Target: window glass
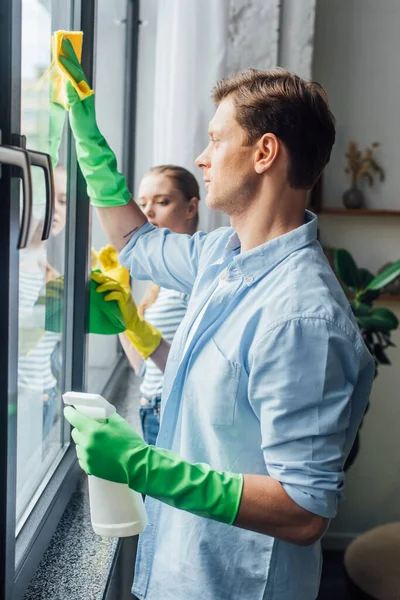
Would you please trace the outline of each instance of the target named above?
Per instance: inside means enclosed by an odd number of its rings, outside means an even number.
[[[46,208],[46,196],[44,170],[38,167],[32,167],[34,199],[32,233],[29,245],[19,252],[19,333],[18,366],[17,443],[17,530],[23,521],[63,454],[61,396],[63,319],[62,308],[65,247],[65,229],[67,209],[67,174],[65,156],[65,143],[61,141],[65,126],[66,115],[63,109],[50,103],[51,85],[51,33],[58,29],[70,29],[71,6],[70,1],[22,0],[22,40],[21,131],[26,137],[26,148],[50,154],[55,163],[59,144],[59,161],[54,170],[55,194],[55,210],[49,239],[43,242],[42,237]]]
[[[125,23],[127,7],[127,0],[117,0],[111,3],[107,0],[97,0],[97,20],[96,24],[97,36],[95,75],[96,111],[99,128],[115,153],[118,161],[118,168],[122,170],[124,124],[123,120],[125,87],[125,58],[126,28]],[[87,382],[87,390],[92,393],[101,392],[112,373],[120,355],[120,348],[118,337],[114,335],[106,335],[90,334]],[[104,246],[108,243],[94,210],[92,216],[91,234],[92,248],[98,252]],[[110,68],[110,56],[112,56],[112,68]]]

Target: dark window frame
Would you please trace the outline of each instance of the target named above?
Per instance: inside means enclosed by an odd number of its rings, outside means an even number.
[[[69,195],[70,200],[67,210],[65,272],[64,277],[66,290],[73,289],[73,294],[65,293],[63,336],[62,340],[63,362],[62,389],[83,390],[85,385],[87,345],[88,281],[90,222],[90,212],[86,191],[86,184],[77,166],[75,148],[72,137],[69,131],[68,140],[67,164]],[[22,598],[25,591],[36,570],[81,475],[74,447],[70,446],[61,460],[49,482],[27,519],[17,537],[15,544],[15,566],[12,598]],[[90,83],[92,79],[95,56],[95,22],[96,0],[71,0],[71,13],[70,20],[73,30],[83,30],[85,42],[82,53],[82,63]],[[64,421],[62,437],[68,442],[69,436],[69,427]]]
[[[9,291],[1,297],[0,329],[3,348],[0,359],[1,400],[0,405],[0,597],[6,600],[21,598],[46,549],[81,474],[73,446],[68,449],[16,538],[15,534],[16,522],[17,377],[18,345],[18,292],[19,260],[17,246],[19,227],[19,181],[11,176],[11,171],[2,165],[0,178],[1,210],[0,263]],[[70,202],[68,206],[68,222],[66,230],[66,287],[74,290],[73,295],[66,294],[64,321],[63,353],[65,358],[63,381],[63,389],[83,389],[86,359],[86,307],[88,298],[89,208],[84,181],[77,168],[75,152],[70,138],[68,148]],[[0,7],[0,74],[3,88],[0,100],[2,144],[12,144],[12,134],[20,133],[21,49],[22,0],[2,0]],[[96,0],[71,0],[71,28],[85,31],[85,41],[82,60],[87,74],[92,74],[94,55],[94,33]],[[78,253],[77,241],[86,251]]]
[[[69,447],[18,535],[15,537],[16,513],[16,443],[17,372],[11,368],[18,361],[18,339],[15,333],[18,329],[18,255],[16,249],[19,230],[19,181],[10,177],[10,171],[4,166],[0,166],[0,211],[0,263],[5,280],[10,282],[7,296],[0,297],[0,331],[5,350],[0,355],[0,597],[6,600],[21,599],[46,549],[82,473],[78,465],[74,447]],[[87,319],[91,221],[85,182],[77,166],[74,144],[69,134],[68,145],[68,180],[70,198],[66,231],[65,287],[74,291],[65,295],[63,350],[63,389],[85,389],[87,358]],[[1,0],[0,5],[0,78],[3,88],[0,98],[0,126],[2,133],[0,143],[11,144],[11,134],[20,133],[20,86],[22,0]],[[126,59],[128,65],[125,89],[124,120],[131,125],[124,130],[123,149],[123,164],[129,188],[133,191],[136,99],[136,83],[139,13],[139,0],[127,0],[127,22]],[[96,0],[71,0],[71,28],[84,31],[82,63],[91,83],[95,61]],[[124,359],[123,355],[105,387],[110,397],[117,382],[116,374]],[[69,438],[69,428],[65,422],[64,440]]]

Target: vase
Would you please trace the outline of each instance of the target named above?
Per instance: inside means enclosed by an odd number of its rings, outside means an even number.
[[[352,187],[343,194],[343,202],[344,206],[348,209],[358,209],[363,207],[364,203],[364,196],[362,191],[353,183]]]

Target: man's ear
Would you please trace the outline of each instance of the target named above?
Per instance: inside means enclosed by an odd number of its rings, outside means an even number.
[[[276,134],[268,133],[261,137],[257,145],[255,157],[255,169],[258,174],[261,174],[270,169],[279,154],[280,148],[280,140],[274,135]]]

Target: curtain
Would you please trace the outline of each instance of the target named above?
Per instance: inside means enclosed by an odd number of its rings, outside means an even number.
[[[205,191],[201,172],[194,164],[195,159],[208,143],[208,125],[215,111],[211,98],[211,91],[216,82],[226,74],[226,58],[228,27],[228,1],[221,0],[159,0],[157,7],[157,25],[154,80],[153,139],[153,165],[170,163],[182,166],[193,172],[201,185],[200,220],[201,229],[209,231],[229,222],[226,216],[210,211],[204,204]]]

